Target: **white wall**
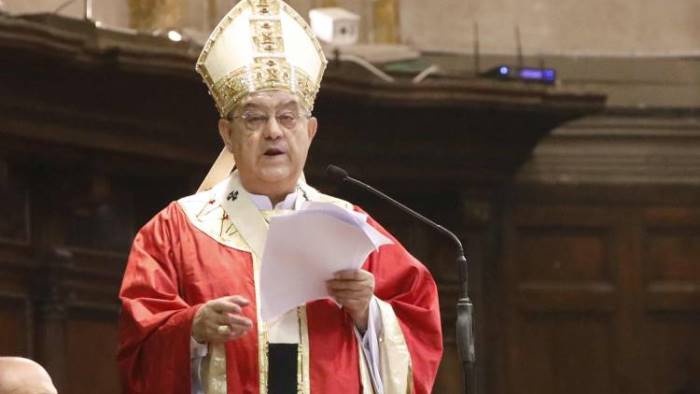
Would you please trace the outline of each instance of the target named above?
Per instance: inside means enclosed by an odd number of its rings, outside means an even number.
[[[2,0],[7,11],[14,13],[47,12],[52,12],[67,0]],[[83,15],[84,0],[75,0],[73,3],[65,7],[60,13],[62,15],[78,17]]]
[[[400,5],[401,40],[422,50],[472,53],[475,21],[479,25],[480,47],[485,54],[514,54],[516,50],[515,27],[519,25],[524,54],[607,55],[614,56],[700,54],[700,0],[397,0]],[[337,0],[337,4],[362,16],[363,38],[369,39],[368,28],[372,26],[372,0]],[[303,15],[307,15],[308,9],[321,2],[313,0],[287,0]]]
[[[124,27],[128,26],[129,20],[128,0],[93,0],[93,18],[107,25]],[[53,12],[68,1],[66,0],[2,0],[7,11],[18,14],[27,13]],[[85,14],[85,0],[76,0],[65,6],[58,14],[76,18],[83,18]]]
[[[619,56],[642,55],[700,55],[700,0],[399,0],[401,35],[403,42],[423,50],[471,53],[473,49],[474,24],[478,22],[481,52],[485,54],[514,54],[516,49],[514,28],[519,25],[524,54],[607,55]],[[108,25],[128,26],[128,0],[93,0],[95,5],[95,18]],[[210,0],[182,0],[186,12],[182,25],[208,31],[209,19],[205,12],[205,6]],[[48,12],[59,6],[65,0],[3,0],[7,9],[12,12]],[[338,5],[362,15],[363,37],[366,41],[371,35],[367,30],[372,24],[372,0],[337,0]],[[306,18],[309,9],[320,4],[320,0],[287,0]],[[84,0],[77,0],[60,13],[82,18]],[[238,0],[214,0],[217,15],[223,16]]]
[[[473,26],[476,21],[479,26],[482,53],[511,54],[515,51],[515,26],[519,25],[525,54],[557,54],[610,55],[655,54],[659,55],[692,53],[700,54],[700,0],[430,0],[401,0],[402,38],[407,42],[425,50],[471,52],[473,47]]]

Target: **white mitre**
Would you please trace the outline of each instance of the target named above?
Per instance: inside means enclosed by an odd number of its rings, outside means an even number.
[[[205,82],[221,116],[228,116],[241,99],[251,93],[268,90],[283,90],[296,94],[308,111],[312,111],[314,103],[327,62],[320,45],[308,24],[292,7],[279,0],[241,0],[219,23],[208,39],[197,62],[196,69]],[[235,165],[235,158],[225,147],[200,185],[199,190],[209,189],[229,174]]]
[[[242,0],[225,16],[214,30],[206,43],[197,63],[196,69],[201,75],[215,101],[221,116],[227,116],[235,106],[246,95],[255,92],[267,90],[284,90],[298,95],[308,110],[312,110],[314,102],[327,62],[320,45],[309,26],[299,14],[282,0]]]

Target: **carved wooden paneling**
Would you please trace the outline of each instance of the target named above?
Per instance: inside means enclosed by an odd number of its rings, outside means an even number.
[[[649,384],[653,393],[684,394],[700,394],[700,334],[700,310],[689,314],[656,314],[649,316],[645,329],[648,342],[642,344],[647,350],[650,366],[650,375],[645,379]]]
[[[0,155],[0,240],[9,241],[20,244],[28,244],[30,236],[29,213],[29,191],[18,175],[11,171],[9,164]]]
[[[700,311],[700,227],[660,227],[646,228],[645,255],[646,288],[648,307],[658,311],[671,311],[675,310]]]
[[[526,394],[561,393],[578,394],[611,393],[613,386],[612,368],[613,364],[614,335],[609,317],[575,313],[529,313],[522,316],[513,328],[515,343],[511,349],[512,374],[509,380],[509,392]]]
[[[507,251],[509,258],[506,273],[509,279],[512,302],[522,310],[569,311],[609,311],[615,308],[613,297],[615,292],[617,269],[612,247],[613,235],[611,224],[606,221],[607,216],[603,210],[562,206],[543,209],[538,207],[524,208],[515,214],[516,223],[511,232],[511,245]]]
[[[33,309],[28,274],[31,270],[33,265],[30,243],[29,190],[21,175],[5,160],[0,151],[0,356],[30,356],[33,352]]]
[[[116,363],[117,325],[115,318],[96,319],[94,313],[86,317],[78,315],[69,319],[66,328],[66,360],[68,364],[66,392],[73,394],[83,394],[93,393],[116,394],[120,392]]]
[[[700,284],[700,227],[676,227],[674,228],[653,228],[647,229],[647,258],[649,274],[649,280],[655,283],[672,282],[683,282]]]
[[[33,333],[31,321],[32,312],[31,304],[26,296],[6,294],[0,293],[0,329],[2,333],[0,336],[0,355],[5,356],[26,356],[32,354],[32,349],[31,344],[33,340],[31,337]]]
[[[86,202],[76,206],[67,213],[66,228],[66,244],[71,246],[96,250],[123,251],[128,249],[134,233],[134,227],[131,221],[133,216],[127,200],[110,199],[104,201]]]
[[[515,208],[505,245],[506,255],[505,275],[507,279],[506,336],[507,357],[506,378],[506,392],[511,393],[611,393],[614,386],[613,366],[614,362],[615,320],[617,281],[617,263],[614,252],[614,224],[604,210],[571,206],[524,206]]]
[[[574,204],[578,194],[568,194],[565,205],[548,202],[515,204],[507,219],[504,266],[506,301],[503,305],[506,326],[504,355],[507,362],[502,378],[506,380],[505,393],[618,393],[673,394],[700,392],[700,297],[700,209],[693,205],[662,205],[663,195],[645,204],[629,205],[615,201],[620,191],[610,190],[606,194],[608,203]]]
[[[653,366],[651,380],[652,387],[659,392],[680,393],[700,393],[700,299],[700,208],[677,207],[652,207],[644,211],[643,248],[645,311],[644,319],[650,362]]]
[[[56,188],[61,197],[59,208],[62,227],[62,243],[68,247],[84,249],[103,252],[108,251],[124,253],[128,250],[135,231],[134,219],[133,194],[128,189],[115,187],[109,175],[86,173],[78,176],[66,177]]]
[[[518,277],[521,284],[535,283],[552,284],[559,282],[575,283],[586,282],[610,283],[612,270],[608,250],[608,235],[605,228],[540,227],[519,227],[518,232],[520,237],[519,246],[515,253],[519,256]]]

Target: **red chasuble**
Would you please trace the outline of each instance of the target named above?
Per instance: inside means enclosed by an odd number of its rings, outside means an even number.
[[[158,394],[191,393],[190,354],[191,323],[196,312],[205,301],[231,295],[242,295],[252,302],[243,311],[254,323],[254,327],[243,337],[225,344],[227,393],[260,393],[260,381],[255,289],[252,254],[220,242],[194,225],[180,203],[174,202],[158,214],[138,232],[133,244],[120,293],[122,308],[120,323],[118,360],[124,392]],[[409,392],[430,393],[442,352],[440,317],[436,286],[429,272],[377,223],[370,218],[368,222],[396,243],[381,247],[369,256],[363,267],[374,274],[376,283],[375,295],[393,308],[410,355]],[[352,321],[346,313],[330,300],[320,300],[307,304],[306,311],[308,325],[310,389],[312,393],[361,393],[361,386],[358,347]],[[227,221],[221,220],[221,232],[233,231]]]

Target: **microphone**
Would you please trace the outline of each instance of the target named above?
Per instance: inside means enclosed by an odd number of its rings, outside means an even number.
[[[337,166],[331,164],[326,167],[326,175],[331,179],[338,183],[349,183],[363,189],[396,207],[411,216],[448,237],[455,245],[459,253],[463,255],[463,247],[461,241],[454,233],[394,199],[384,193],[369,185],[354,178],[350,177],[347,171]]]
[[[456,261],[459,268],[460,290],[460,297],[457,303],[457,329],[456,333],[459,358],[462,363],[465,393],[476,393],[477,388],[475,383],[474,366],[476,360],[475,349],[472,327],[473,323],[472,317],[473,307],[468,295],[468,278],[467,261],[465,257],[462,243],[454,233],[373,187],[357,179],[350,177],[347,171],[337,166],[331,164],[326,167],[326,175],[335,182],[342,184],[347,183],[357,187],[387,202],[412,217],[432,228],[450,239],[457,249],[457,257]]]
[[[339,183],[345,181],[349,176],[347,171],[337,166],[331,164],[326,167],[326,175],[334,181]]]

